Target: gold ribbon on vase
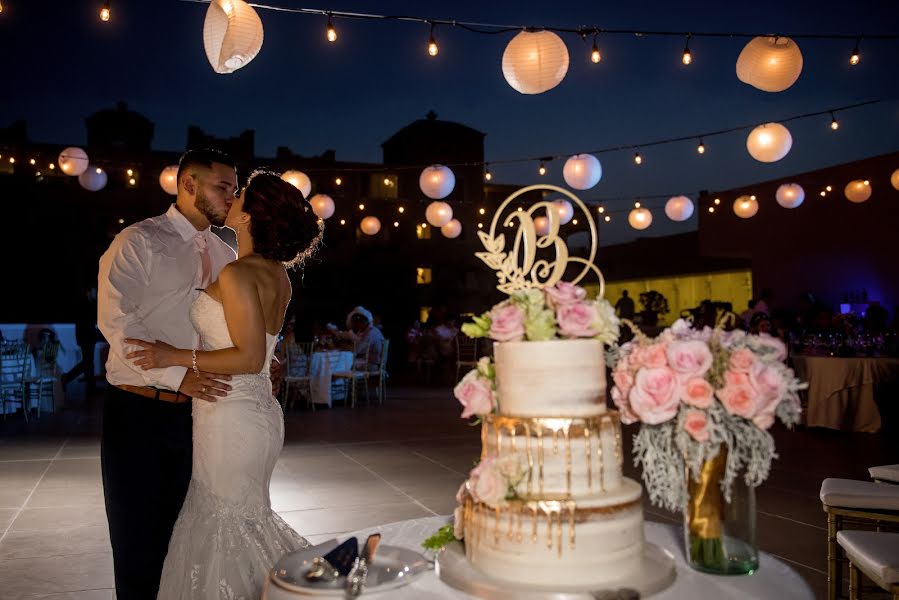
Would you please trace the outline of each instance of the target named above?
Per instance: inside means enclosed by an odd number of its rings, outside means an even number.
[[[687,514],[688,524],[691,536],[703,539],[720,539],[722,535],[722,523],[724,508],[724,500],[720,485],[724,475],[727,457],[727,451],[723,446],[715,458],[704,460],[698,481],[694,480],[690,472],[689,467],[685,467],[688,486],[688,497]]]

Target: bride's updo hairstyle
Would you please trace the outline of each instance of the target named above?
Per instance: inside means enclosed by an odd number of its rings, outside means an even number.
[[[324,223],[313,211],[311,206],[299,190],[272,171],[257,169],[250,175],[244,195],[243,211],[251,216],[250,232],[253,238],[254,252],[265,258],[281,261],[288,267],[300,266],[316,251],[323,237]]]

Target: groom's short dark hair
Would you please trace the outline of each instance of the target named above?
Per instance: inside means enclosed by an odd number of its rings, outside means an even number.
[[[236,163],[230,155],[215,149],[206,148],[202,149],[195,149],[185,152],[180,159],[177,177],[177,181],[180,181],[183,173],[188,169],[192,167],[201,166],[211,168],[213,163],[223,164],[236,170]]]

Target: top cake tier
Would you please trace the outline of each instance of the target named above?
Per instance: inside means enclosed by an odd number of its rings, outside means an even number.
[[[494,353],[499,414],[522,417],[583,417],[600,415],[606,411],[606,389],[604,351],[601,341],[591,339],[509,342],[495,344]]]

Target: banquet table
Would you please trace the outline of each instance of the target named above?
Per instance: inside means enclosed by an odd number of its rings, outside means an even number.
[[[889,381],[899,381],[899,358],[883,357],[842,357],[798,355],[792,357],[795,373],[800,380],[808,382],[809,386],[807,392],[808,401],[805,416],[807,426],[867,432],[878,432],[881,428],[881,416],[875,400],[875,385]]]
[[[331,406],[334,399],[341,399],[332,397],[332,373],[351,370],[353,365],[353,353],[348,351],[333,351],[313,352],[309,371],[311,395],[313,403]]]
[[[698,598],[727,598],[733,600],[767,598],[777,598],[781,600],[805,600],[814,598],[812,591],[802,577],[788,565],[768,554],[760,552],[760,567],[754,574],[746,576],[716,576],[700,573],[686,565],[682,551],[683,538],[682,529],[676,526],[646,521],[644,530],[647,541],[657,545],[674,557],[677,577],[671,586],[651,597],[661,600],[694,600]],[[421,551],[420,543],[448,521],[448,517],[437,516],[403,521],[348,534],[338,539],[354,536],[363,541],[369,533],[382,533],[382,543]],[[418,600],[426,598],[430,600],[471,599],[475,597],[444,584],[432,570],[423,574],[404,587],[393,589],[380,594],[371,589],[362,595],[399,600]],[[263,600],[300,600],[313,597],[285,590],[270,580],[266,584],[262,596]],[[584,593],[584,600],[592,598],[590,594]]]

